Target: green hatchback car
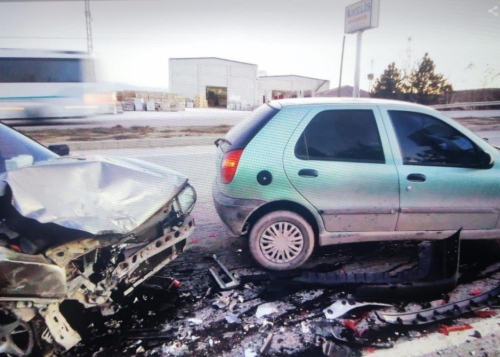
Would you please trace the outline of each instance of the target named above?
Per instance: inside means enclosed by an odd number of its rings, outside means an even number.
[[[500,239],[500,156],[497,150],[470,131],[432,108],[399,101],[337,98],[309,98],[272,101],[259,107],[246,119],[229,131],[225,138],[216,141],[218,174],[213,186],[213,197],[218,216],[235,235],[249,235],[249,244],[252,255],[263,267],[274,270],[294,269],[305,263],[317,246],[371,241],[441,239],[462,228],[462,239]]]

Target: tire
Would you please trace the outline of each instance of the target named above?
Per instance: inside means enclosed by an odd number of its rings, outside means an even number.
[[[311,255],[314,249],[315,241],[314,233],[310,224],[301,216],[293,212],[287,211],[276,211],[268,214],[259,219],[253,226],[250,233],[249,245],[251,253],[255,260],[262,266],[267,269],[279,271],[296,269],[305,263]]]

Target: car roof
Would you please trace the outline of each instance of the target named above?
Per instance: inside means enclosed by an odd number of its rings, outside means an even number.
[[[279,108],[291,106],[316,105],[335,104],[363,104],[386,105],[403,105],[411,107],[428,108],[428,107],[421,105],[413,103],[401,101],[393,100],[382,99],[368,98],[359,98],[337,97],[333,98],[329,97],[318,97],[314,98],[305,98],[283,99],[270,101],[269,103],[272,107]]]

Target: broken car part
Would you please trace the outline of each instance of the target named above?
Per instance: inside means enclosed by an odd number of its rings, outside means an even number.
[[[326,341],[323,343],[322,350],[324,355],[328,357],[349,357],[353,356],[353,351],[349,348],[350,347],[337,345],[330,341]]]
[[[86,308],[98,308],[102,315],[114,314],[135,288],[150,278],[182,252],[187,238],[194,231],[194,221],[190,214],[196,200],[196,194],[184,176],[154,165],[136,160],[95,158],[57,158],[0,174],[0,229],[0,310],[19,319],[15,328],[21,328],[38,314],[43,317],[36,326],[41,343],[56,344],[67,350],[75,346],[81,338],[68,319],[59,308],[64,300],[76,300]],[[8,337],[11,325],[1,325],[5,341],[1,341],[0,348],[14,348]],[[29,346],[12,354],[18,356],[27,356],[31,350]]]
[[[426,293],[433,294],[450,291],[457,284],[459,263],[460,243],[460,230],[450,237],[442,240],[419,242],[418,263],[418,269],[406,270],[394,274],[389,272],[373,273],[340,273],[304,272],[298,277],[291,279],[295,282],[299,282],[310,285],[316,285],[332,287],[339,286],[351,286],[355,288],[356,295],[377,296],[382,296],[386,298],[399,297],[403,294],[411,295],[417,293],[421,296]]]
[[[382,321],[390,324],[403,325],[422,325],[457,317],[466,313],[473,312],[494,305],[500,301],[500,286],[498,286],[492,290],[481,295],[474,296],[470,298],[459,301],[452,302],[447,304],[422,310],[416,312],[402,313],[383,313],[385,312],[376,313],[377,317]]]
[[[332,326],[329,330],[335,342],[341,344],[349,346],[368,347],[373,347],[383,349],[393,348],[395,346],[390,342],[373,342],[357,337],[353,335],[351,339],[343,338],[342,335],[343,330],[337,326]]]
[[[0,355],[14,356],[19,357],[26,356],[30,354],[34,346],[34,337],[32,329],[30,325],[16,316],[8,312],[9,311],[0,310]]]
[[[226,266],[219,260],[215,254],[212,257],[213,259],[219,266],[229,281],[230,282],[225,282],[216,270],[212,268],[209,268],[209,271],[222,290],[230,290],[235,288],[239,286],[241,282],[240,278],[236,275],[232,274]]]
[[[327,319],[335,319],[342,316],[348,312],[355,309],[366,306],[381,307],[392,307],[392,305],[380,303],[372,302],[359,302],[351,301],[343,299],[344,300],[339,300],[335,302],[331,305],[325,309],[323,311]]]

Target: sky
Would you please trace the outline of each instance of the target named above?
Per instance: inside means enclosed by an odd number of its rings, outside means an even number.
[[[218,57],[257,64],[260,71],[266,71],[268,75],[294,74],[330,80],[332,89],[338,86],[344,23],[345,7],[357,1],[351,0],[145,0],[139,1],[91,0],[94,52],[99,61],[99,76],[103,81],[125,83],[137,86],[168,88],[168,59],[172,57]],[[400,67],[411,68],[427,51],[436,64],[437,71],[444,74],[456,89],[471,89],[487,87],[500,87],[500,17],[489,12],[495,5],[500,15],[500,0],[380,0],[380,27],[364,32],[361,57],[361,89],[369,90],[367,75],[372,72],[377,78],[390,63],[395,62]],[[52,1],[0,1],[0,48],[30,48],[86,51],[87,47],[84,8],[84,0]],[[353,85],[356,48],[356,35],[346,35],[346,41],[342,85]]]

